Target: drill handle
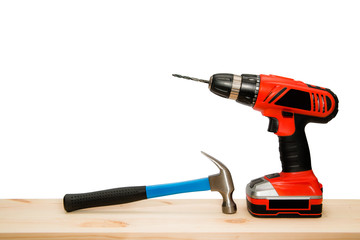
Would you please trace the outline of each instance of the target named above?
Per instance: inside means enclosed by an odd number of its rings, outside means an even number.
[[[279,146],[280,156],[282,167],[283,172],[297,172],[311,170],[311,160],[309,148],[305,132],[305,127],[308,122],[306,116],[298,114],[294,114],[295,126],[295,132],[290,136],[279,136]]]

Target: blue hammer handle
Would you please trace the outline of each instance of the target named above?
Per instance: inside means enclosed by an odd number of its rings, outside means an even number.
[[[189,192],[203,191],[210,190],[209,178],[202,178],[200,179],[199,179],[187,181],[175,183],[163,184],[146,186],[146,192],[147,198],[152,198],[170,195]]]

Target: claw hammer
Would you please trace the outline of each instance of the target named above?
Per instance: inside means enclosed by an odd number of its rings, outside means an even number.
[[[189,192],[204,191],[209,190],[214,191],[218,191],[221,195],[223,199],[222,208],[222,212],[228,214],[232,214],[236,212],[237,208],[232,196],[234,189],[232,177],[230,172],[224,164],[218,160],[204,152],[200,152],[207,157],[219,168],[220,172],[205,178],[181,182],[156,185],[124,187],[86,193],[76,194],[65,194],[63,201],[64,207],[67,212],[71,212],[80,209],[94,207],[128,203],[141,200],[170,195]]]

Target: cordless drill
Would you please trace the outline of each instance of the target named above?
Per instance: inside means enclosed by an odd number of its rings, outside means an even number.
[[[253,108],[269,118],[268,131],[278,135],[279,143],[280,158],[282,165],[282,172],[270,174],[253,180],[247,185],[246,190],[248,211],[255,217],[321,217],[322,211],[322,185],[318,181],[312,170],[309,148],[304,129],[307,123],[311,122],[320,123],[326,123],[335,117],[338,111],[338,100],[336,95],[329,89],[308,84],[288,78],[272,75],[260,75],[242,74],[241,76],[232,74],[215,74],[208,80],[199,79],[176,74],[172,76],[208,83],[210,91],[224,98],[229,98]]]

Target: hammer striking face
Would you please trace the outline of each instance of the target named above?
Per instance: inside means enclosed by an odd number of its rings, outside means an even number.
[[[220,172],[205,178],[181,182],[156,185],[144,186],[123,187],[93,192],[77,194],[66,194],[63,199],[64,207],[67,212],[71,212],[80,209],[93,207],[104,206],[127,203],[146,199],[170,195],[189,192],[204,191],[209,190],[214,191],[218,191],[221,195],[223,199],[222,208],[222,212],[228,214],[232,214],[236,212],[236,205],[232,198],[232,194],[234,190],[234,186],[230,172],[226,166],[218,160],[211,156],[203,152],[202,153],[206,156],[219,168]]]

